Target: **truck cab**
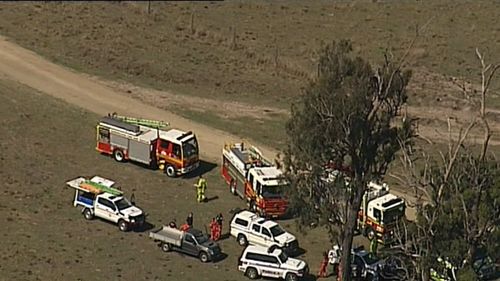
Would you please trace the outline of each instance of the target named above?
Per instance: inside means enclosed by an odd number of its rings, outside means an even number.
[[[289,185],[281,171],[275,167],[257,167],[250,170],[247,175],[245,190],[247,197],[254,198],[254,200],[250,200],[249,205],[250,210],[256,212],[263,217],[278,217],[286,213],[288,206],[288,201],[284,195],[284,191]]]
[[[96,176],[89,180],[81,177],[68,182],[67,185],[75,189],[75,195],[73,205],[76,207],[80,206],[85,219],[90,220],[95,217],[110,221],[118,225],[120,231],[127,231],[135,227],[139,227],[143,225],[145,221],[145,216],[143,211],[139,208],[135,206],[128,200],[123,195],[121,191],[112,187],[115,182]]]
[[[196,169],[199,165],[198,143],[195,135],[190,131],[186,132],[175,129],[172,129],[168,131],[160,131],[159,135],[160,137],[157,143],[157,156],[159,160],[159,169],[164,170],[167,175],[182,175],[190,172]]]
[[[393,238],[395,226],[398,220],[402,219],[405,214],[405,200],[390,193],[389,192],[389,187],[385,184],[378,184],[374,182],[370,182],[367,190],[363,198],[363,202],[358,215],[359,228],[364,232],[362,233],[371,240],[375,238],[379,239],[379,242],[386,244],[391,242]]]
[[[276,246],[282,249],[289,254],[295,254],[299,249],[299,245],[295,236],[282,229],[276,222],[263,218],[249,211],[244,210],[236,214],[231,221],[230,226],[230,234],[237,239],[237,241],[241,246],[245,246],[248,244],[266,247]]]

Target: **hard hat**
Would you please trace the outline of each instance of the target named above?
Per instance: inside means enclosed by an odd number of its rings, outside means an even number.
[[[443,259],[440,257],[438,257],[437,261],[439,262],[443,262]]]
[[[339,246],[337,245],[333,245],[333,249],[335,250],[339,250]]]

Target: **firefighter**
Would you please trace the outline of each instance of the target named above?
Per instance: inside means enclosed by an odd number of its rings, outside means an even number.
[[[378,241],[377,237],[375,237],[371,240],[370,245],[370,254],[373,256],[371,257],[376,257],[377,255]]]
[[[204,202],[205,200],[205,191],[207,187],[207,184],[206,179],[204,179],[202,175],[200,175],[198,181],[195,185],[197,189],[197,199],[198,203]]]
[[[188,217],[186,219],[186,224],[190,226],[191,228],[193,225],[193,214],[191,211],[188,215]]]
[[[323,278],[327,277],[327,269],[328,263],[329,261],[327,252],[324,252],[322,261],[320,265],[320,269],[318,275],[319,278]]]
[[[219,239],[222,234],[223,221],[223,217],[222,213],[219,213],[216,217],[216,221],[218,225],[218,238],[219,236]]]
[[[333,273],[336,275],[338,274],[338,268],[340,261],[340,257],[341,253],[340,252],[340,248],[338,245],[334,245],[328,254],[329,259],[329,263],[332,265],[333,269]]]
[[[132,193],[130,199],[130,203],[135,206],[135,195],[136,194]]]
[[[209,228],[210,226],[211,235],[211,239],[215,241],[216,241],[216,228],[217,223],[215,218],[212,218],[212,221],[210,223]]]

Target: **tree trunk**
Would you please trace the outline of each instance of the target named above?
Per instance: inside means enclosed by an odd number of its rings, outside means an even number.
[[[347,281],[351,280],[351,251],[354,234],[356,229],[357,219],[357,215],[360,208],[362,196],[363,196],[364,192],[358,192],[352,203],[348,208],[347,218],[343,233],[342,246],[341,266],[342,270],[342,281]]]

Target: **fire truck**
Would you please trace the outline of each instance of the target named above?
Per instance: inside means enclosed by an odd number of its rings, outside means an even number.
[[[150,168],[163,170],[170,178],[188,173],[198,168],[199,164],[199,159],[198,144],[196,136],[190,131],[187,132],[175,129],[162,130],[170,124],[162,121],[135,118],[120,116],[114,113],[102,118],[96,127],[97,135],[97,141],[96,150],[103,154],[112,155],[116,161],[123,162],[128,160],[148,165]]]
[[[285,179],[283,173],[269,161],[263,157],[262,153],[257,148],[252,146],[246,147],[244,143],[237,143],[233,144],[226,144],[223,148],[222,154],[223,154],[221,173],[228,186],[231,193],[245,199],[250,210],[254,211],[263,217],[278,217],[282,216],[287,212],[288,202],[283,193],[283,189],[288,187],[289,183]]]
[[[404,199],[390,193],[388,185],[385,183],[379,184],[372,181],[368,183],[367,189],[362,199],[362,203],[357,218],[357,227],[360,232],[370,240],[377,238],[379,243],[386,244],[390,244],[394,238],[394,233],[397,222],[405,216],[405,203]],[[346,191],[351,192],[349,181],[352,174],[350,167],[333,166],[329,165],[325,169],[325,176],[321,178],[322,184],[335,182],[336,177],[343,176],[346,183]],[[325,200],[333,200],[333,198],[325,198]]]
[[[405,216],[405,203],[404,199],[390,193],[388,185],[384,183],[382,184],[378,184],[374,182],[370,182],[364,195],[361,207],[358,213],[358,229],[370,240],[376,238],[380,243],[389,244],[394,240],[394,233],[397,222]]]

